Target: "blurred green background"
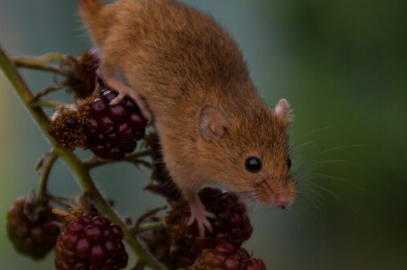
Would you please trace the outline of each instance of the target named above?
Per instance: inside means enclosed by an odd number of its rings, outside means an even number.
[[[211,14],[229,30],[240,45],[260,94],[273,106],[281,97],[287,98],[295,112],[295,120],[291,127],[290,138],[295,144],[293,151],[294,170],[299,168],[298,180],[302,193],[291,210],[277,210],[255,209],[251,217],[256,231],[245,247],[264,260],[270,270],[361,269],[407,269],[407,171],[405,165],[407,158],[407,124],[407,58],[406,1],[380,0],[289,1],[266,0],[247,1],[241,0],[184,0],[189,4]],[[15,253],[6,236],[6,212],[15,198],[36,187],[38,179],[33,167],[37,160],[49,147],[41,133],[32,121],[3,75],[0,75],[0,184],[0,270],[29,269],[34,270],[53,269],[53,256],[49,255],[45,261],[34,262]],[[91,45],[77,15],[76,1],[44,0],[40,1],[0,0],[0,42],[10,55],[40,55],[52,51],[77,55]],[[105,194],[116,201],[116,208],[124,216],[136,217],[145,211],[165,203],[161,199],[142,191],[142,187],[148,182],[149,172],[140,172],[128,165],[115,165],[94,171],[95,180]],[[76,194],[79,189],[73,177],[63,164],[59,163],[51,175],[50,189],[53,193],[69,196]],[[34,92],[41,90],[52,83],[52,76],[33,72],[23,72]],[[54,98],[69,100],[65,95],[53,95]]]

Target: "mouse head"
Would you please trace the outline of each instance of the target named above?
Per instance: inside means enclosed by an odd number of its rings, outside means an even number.
[[[284,208],[288,207],[293,203],[295,195],[295,183],[290,173],[291,161],[288,153],[287,130],[291,119],[289,106],[286,100],[282,98],[273,111],[261,102],[261,106],[248,106],[247,110],[240,108],[226,112],[218,107],[210,105],[204,106],[201,111],[198,126],[201,139],[198,144],[201,162],[206,163],[200,165],[210,169],[207,173],[207,177],[211,179],[213,184],[222,186],[228,189],[252,198],[261,205]]]

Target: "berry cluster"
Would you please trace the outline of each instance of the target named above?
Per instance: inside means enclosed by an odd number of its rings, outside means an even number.
[[[67,150],[72,151],[79,147],[85,149],[89,148],[98,157],[104,159],[122,159],[125,155],[134,151],[136,147],[136,142],[144,137],[147,122],[142,115],[135,103],[128,98],[125,98],[118,104],[110,106],[110,102],[117,96],[116,92],[110,89],[106,89],[101,85],[102,90],[99,90],[95,82],[97,79],[96,71],[100,65],[100,60],[97,50],[86,51],[79,59],[71,59],[74,64],[70,63],[73,67],[67,69],[67,80],[62,84],[72,91],[78,102],[74,106],[62,107],[57,110],[52,119],[49,131],[56,141],[59,147]]]
[[[144,137],[145,133],[145,129],[147,122],[143,117],[137,106],[129,98],[124,98],[119,104],[111,106],[109,105],[112,100],[117,97],[117,93],[111,90],[101,90],[101,97],[92,100],[89,109],[89,118],[87,119],[85,131],[88,139],[88,145],[92,152],[99,157],[105,159],[122,159],[126,154],[134,151],[136,147],[136,142]]]
[[[187,225],[191,214],[190,213],[189,205],[185,203],[178,209],[180,216],[178,222],[180,235],[179,238],[183,239],[187,244],[202,249],[211,248],[220,243],[227,242],[232,244],[235,246],[239,246],[245,241],[249,239],[253,231],[250,221],[247,214],[245,205],[239,201],[236,194],[228,192],[221,192],[220,190],[209,188],[205,188],[198,193],[202,202],[208,211],[216,215],[216,219],[209,219],[212,226],[212,232],[206,230],[206,231],[204,236],[200,236],[198,227],[196,222],[190,226]]]
[[[76,220],[70,222],[66,228],[61,234],[57,242],[55,252],[56,256],[55,265],[58,270],[86,269],[90,269],[118,270],[126,267],[128,260],[128,256],[122,242],[123,234],[120,228],[116,225],[112,225],[110,221],[100,215],[84,213]]]
[[[220,243],[215,248],[206,250],[203,253],[189,269],[190,270],[256,270],[266,270],[265,264],[262,260],[254,258],[252,259],[246,249],[239,248],[229,243]]]
[[[56,140],[59,147],[72,151],[77,147],[84,148],[88,148],[98,157],[104,159],[122,159],[125,155],[134,151],[136,147],[137,141],[144,137],[147,123],[135,103],[128,98],[124,98],[119,104],[110,106],[110,102],[118,95],[115,91],[107,89],[102,89],[101,91],[79,103],[76,107],[62,107],[55,113],[50,126],[50,133]]]
[[[171,260],[179,267],[187,267],[197,263],[197,259],[203,257],[206,251],[219,248],[225,245],[237,252],[243,252],[244,250],[240,248],[243,242],[249,239],[253,231],[247,212],[245,205],[239,201],[236,194],[228,192],[223,192],[219,190],[211,188],[205,188],[199,192],[199,196],[206,209],[210,212],[216,214],[216,219],[210,219],[212,227],[212,232],[206,230],[204,236],[200,236],[198,227],[196,222],[190,226],[187,225],[191,214],[188,203],[184,202],[172,211],[167,217],[167,223],[170,224],[170,240],[172,248]],[[219,265],[213,268],[220,269],[230,269]],[[245,259],[245,263],[249,261],[249,256]],[[212,265],[208,265],[208,269],[212,269]],[[200,265],[206,264],[203,260]],[[230,255],[234,258],[238,255]],[[238,269],[246,269],[244,268],[235,268]]]
[[[54,247],[60,231],[58,227],[54,224],[55,220],[55,217],[52,213],[50,207],[46,204],[37,206],[26,198],[18,198],[7,212],[7,225],[8,237],[14,245],[15,249],[23,254],[27,255],[34,259],[41,259]]]

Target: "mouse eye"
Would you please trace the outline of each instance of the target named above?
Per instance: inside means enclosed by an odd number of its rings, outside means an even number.
[[[291,168],[292,164],[292,162],[290,158],[287,158],[287,165],[289,169]]]
[[[256,157],[248,157],[245,162],[245,166],[246,170],[252,173],[256,173],[260,171],[262,167],[262,163],[260,158]]]

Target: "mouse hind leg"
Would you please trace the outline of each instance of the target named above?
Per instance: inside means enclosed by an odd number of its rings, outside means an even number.
[[[148,120],[152,120],[152,115],[145,101],[141,97],[135,89],[133,89],[118,78],[115,73],[118,70],[115,67],[119,61],[112,58],[116,53],[116,48],[112,49],[108,44],[117,44],[116,36],[108,35],[109,32],[115,32],[115,29],[110,29],[115,26],[112,22],[117,14],[117,7],[113,4],[103,5],[100,0],[78,0],[80,7],[80,11],[82,19],[86,25],[99,50],[102,61],[102,65],[97,72],[98,75],[104,82],[108,86],[120,94],[111,102],[111,105],[116,105],[126,96],[132,99],[138,106],[144,117]]]

